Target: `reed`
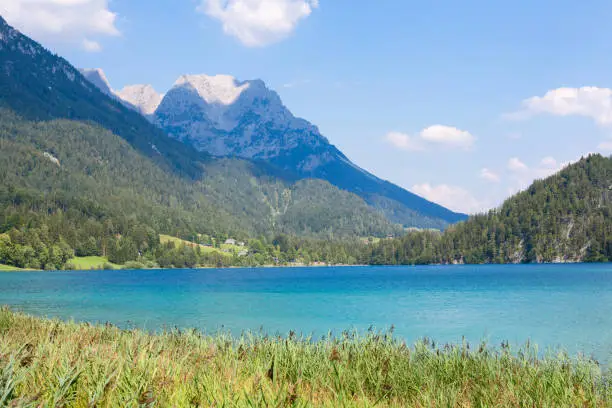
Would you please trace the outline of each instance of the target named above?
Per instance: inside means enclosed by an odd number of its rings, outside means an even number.
[[[571,358],[562,353],[540,357],[536,347],[527,345],[520,350],[512,350],[505,344],[497,348],[480,345],[437,345],[427,339],[409,347],[389,334],[370,333],[362,336],[347,332],[336,338],[315,339],[290,334],[284,338],[245,334],[238,339],[228,335],[206,336],[195,330],[175,331],[153,334],[137,330],[122,330],[111,325],[96,326],[36,318],[2,308],[0,312],[0,407],[307,407],[311,406],[346,407],[612,407],[611,375],[593,361],[581,358]]]

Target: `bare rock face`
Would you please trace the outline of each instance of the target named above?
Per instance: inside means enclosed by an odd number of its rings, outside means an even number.
[[[161,102],[164,95],[159,93],[150,85],[132,85],[124,87],[122,90],[115,92],[116,96],[133,106],[142,114],[146,116],[153,115]]]
[[[316,127],[304,120],[294,117],[284,105],[277,93],[269,89],[262,80],[239,81],[230,76],[186,75],[180,77],[166,95],[155,113],[155,122],[172,136],[193,145],[197,148],[218,156],[236,156],[246,158],[267,159],[296,148],[303,144],[315,146],[328,143],[326,139],[320,135]]]

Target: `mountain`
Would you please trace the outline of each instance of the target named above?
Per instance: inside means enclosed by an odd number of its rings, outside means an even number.
[[[141,226],[166,234],[188,237],[203,233],[220,237],[231,235],[243,237],[284,233],[312,237],[382,236],[400,233],[401,229],[358,197],[320,180],[307,179],[299,181],[286,175],[268,163],[234,158],[215,158],[167,136],[165,132],[91,82],[64,59],[53,54],[0,19],[0,233],[33,225],[64,221],[62,239],[74,248],[80,241],[79,235],[89,236],[101,245],[109,231],[121,235]],[[88,70],[83,73],[110,89],[102,72]],[[326,224],[310,222],[321,214],[327,214]]]
[[[119,91],[113,90],[103,70],[98,68],[92,69],[79,69],[79,71],[88,81],[94,85],[101,91],[108,96],[119,101],[129,108],[137,111],[146,117],[150,117],[155,111],[161,102],[163,95],[156,92],[154,88],[150,85],[133,85],[127,86]]]
[[[468,221],[448,228],[443,234],[430,232],[410,234],[401,239],[384,241],[374,249],[371,258],[373,263],[391,264],[400,263],[518,263],[603,262],[612,261],[612,158],[599,155],[590,155],[571,165],[554,175],[543,180],[536,181],[527,189],[506,200],[501,207],[486,214],[471,217]]]
[[[113,96],[114,92],[111,88],[111,86],[105,74],[102,69],[79,69],[79,71],[86,79],[97,87],[101,91],[105,94],[109,96]]]
[[[155,113],[156,122],[172,136],[216,156],[235,156],[253,159],[269,159],[277,156],[285,151],[302,146],[316,147],[329,142],[318,134],[316,128],[304,120],[296,118],[283,106],[279,96],[268,89],[261,80],[240,82],[229,76],[184,75],[177,80],[172,88],[165,96]]]
[[[122,100],[126,102],[137,110],[146,117],[153,115],[161,102],[164,95],[158,93],[151,85],[131,85],[123,88],[122,90],[115,92],[115,95]]]
[[[174,138],[216,156],[262,160],[300,178],[321,178],[342,189],[358,194],[372,207],[382,212],[391,220],[409,227],[440,228],[465,219],[465,215],[456,213],[424,199],[391,183],[380,179],[354,164],[322,135],[316,126],[305,120],[294,116],[283,104],[278,94],[269,88],[262,80],[239,81],[229,75],[184,75],[179,78],[165,95],[152,116],[152,121]],[[158,104],[157,94],[151,98],[151,107]],[[126,99],[131,103],[135,103],[133,99]]]

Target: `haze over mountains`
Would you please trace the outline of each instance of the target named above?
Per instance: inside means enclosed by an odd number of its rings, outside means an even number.
[[[117,98],[141,113],[172,137],[205,152],[221,157],[236,157],[267,162],[298,178],[318,178],[323,179],[342,189],[355,193],[393,222],[412,227],[441,228],[466,218],[463,214],[455,213],[395,185],[380,179],[354,164],[322,135],[316,126],[305,120],[294,116],[284,105],[278,94],[269,88],[260,80],[239,81],[229,75],[184,75],[177,79],[172,87],[165,95],[161,95],[148,85],[129,86],[118,92],[113,90],[101,69],[82,70],[91,83],[99,84],[102,91]]]

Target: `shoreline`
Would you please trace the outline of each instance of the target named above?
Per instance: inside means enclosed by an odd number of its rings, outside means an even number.
[[[327,268],[350,267],[363,267],[380,266],[378,265],[346,265],[272,265],[250,266],[225,266],[221,267],[211,266],[200,266],[192,268],[163,268],[159,267],[153,268],[140,268],[136,269],[130,268],[100,269],[96,268],[88,269],[71,269],[55,270],[33,269],[22,269],[18,268],[12,269],[0,269],[0,273],[7,272],[13,273],[18,272],[46,272],[50,273],[57,272],[79,272],[102,271],[134,271],[141,270],[145,271],[162,270],[201,270],[218,269],[222,270],[227,269],[261,269],[284,268],[290,269],[299,268]],[[386,265],[389,266],[402,266],[400,265]]]
[[[82,269],[71,269],[55,270],[10,268],[6,269],[0,268],[0,273],[41,272],[46,272],[50,273],[59,272],[80,272],[103,271],[136,271],[173,270],[204,270],[217,269],[221,270],[238,269],[276,269],[317,268],[340,268],[355,267],[359,268],[372,267],[453,267],[480,266],[502,266],[506,267],[519,266],[541,266],[564,265],[610,265],[612,268],[612,262],[549,262],[545,263],[506,263],[502,264],[490,263],[475,264],[459,263],[435,264],[418,264],[396,265],[372,265],[368,264],[350,265],[343,264],[337,265],[271,265],[249,266],[224,266],[220,267],[212,266],[200,266],[192,268],[163,268],[159,267],[153,268],[124,268],[104,269],[100,268]]]

